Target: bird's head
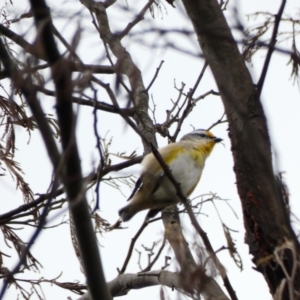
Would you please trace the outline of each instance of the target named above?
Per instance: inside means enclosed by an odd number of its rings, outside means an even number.
[[[211,142],[217,143],[222,141],[222,139],[220,138],[215,137],[210,131],[202,129],[197,129],[185,135],[180,139],[182,140],[193,141],[198,142],[196,141]]]
[[[207,155],[209,155],[213,148],[215,144],[220,142],[223,140],[220,138],[218,138],[213,135],[210,131],[202,129],[197,129],[185,135],[181,138],[181,141],[188,141],[193,142],[197,144],[197,149],[199,146],[201,150]]]

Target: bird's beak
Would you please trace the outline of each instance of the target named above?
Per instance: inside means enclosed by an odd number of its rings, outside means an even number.
[[[216,136],[214,139],[215,143],[219,143],[220,142],[224,140],[220,138],[216,138]]]

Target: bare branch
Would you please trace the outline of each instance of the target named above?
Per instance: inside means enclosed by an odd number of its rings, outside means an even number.
[[[121,296],[125,295],[132,289],[138,289],[151,286],[162,285],[166,286],[172,288],[170,289],[182,290],[182,286],[180,282],[180,274],[173,272],[166,271],[162,270],[156,270],[156,271],[137,273],[139,274],[121,274],[113,280],[107,283],[109,289],[113,297]],[[78,300],[92,300],[88,293],[77,299]]]
[[[150,0],[152,1],[148,1],[148,3],[147,3],[136,17],[134,21],[130,22],[122,32],[117,35],[120,40],[126,36],[134,26],[144,19],[144,16],[147,11],[154,2],[154,0]]]
[[[136,234],[132,239],[130,245],[126,258],[122,267],[121,270],[118,270],[119,274],[123,274],[126,270],[128,264],[133,251],[134,246],[136,241],[143,231],[148,225],[148,224],[147,220],[145,220],[140,228]]]
[[[257,97],[260,98],[263,86],[272,55],[275,47],[277,36],[279,26],[284,9],[285,8],[286,0],[282,0],[278,13],[275,16],[275,21],[272,36],[269,45],[267,54],[261,75],[257,84],[257,89],[256,94],[257,92]]]
[[[111,299],[104,282],[104,277],[97,243],[90,218],[89,209],[85,197],[79,156],[74,131],[75,125],[71,99],[72,90],[71,79],[71,73],[67,65],[61,58],[55,42],[52,30],[52,23],[50,13],[44,1],[36,0],[31,0],[31,5],[37,29],[40,35],[41,44],[46,55],[47,61],[51,67],[52,75],[57,94],[57,113],[61,134],[62,144],[64,152],[64,173],[62,177],[70,205],[70,210],[74,223],[84,268],[88,283],[89,289],[93,299],[103,298],[106,299]]]
[[[155,74],[153,78],[146,89],[147,91],[148,92],[155,81],[162,66],[164,62],[163,59],[160,63],[160,64],[156,70]]]
[[[157,145],[154,134],[154,127],[152,122],[148,115],[148,96],[140,71],[134,63],[131,56],[122,45],[119,37],[115,35],[111,32],[105,7],[102,3],[98,2],[97,3],[91,0],[81,0],[81,3],[89,9],[96,15],[101,36],[104,42],[108,44],[110,49],[117,59],[117,73],[125,74],[129,80],[133,96],[133,104],[136,110],[135,111],[134,118],[140,129],[140,132],[147,138],[142,140],[146,154],[150,152],[150,148],[148,142],[149,140],[152,144]]]

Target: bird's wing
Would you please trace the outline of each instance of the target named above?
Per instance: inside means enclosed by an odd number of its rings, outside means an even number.
[[[150,154],[146,155],[141,164],[142,164],[144,170],[143,173],[145,173],[145,171],[153,176],[153,175],[157,175],[159,177],[161,173],[164,173],[160,164],[154,156],[153,153],[148,153]],[[178,147],[176,143],[173,143],[159,149],[159,152],[166,164],[169,165],[173,159],[177,157],[180,153],[183,153],[183,149],[179,147]]]
[[[143,178],[142,179],[142,187],[138,190],[144,189],[148,191],[147,196],[150,196],[156,193],[160,188],[166,177],[162,168],[160,164],[151,152],[150,154],[146,155],[142,162],[143,169],[142,174]],[[173,144],[171,144],[159,149],[159,151],[164,161],[166,161],[169,155],[173,148]]]
[[[131,194],[127,200],[127,201],[131,200],[136,193],[146,187],[150,192],[150,194],[154,194],[160,186],[162,180],[164,175],[164,173],[159,163],[156,159],[152,153],[146,155],[143,160],[142,163],[144,169],[141,175],[136,182],[135,186]],[[161,150],[165,149],[164,150],[161,154],[164,160],[167,153],[168,153],[168,148],[172,145],[167,145],[167,146],[160,149],[161,152]]]
[[[165,175],[164,173],[160,173],[160,176],[158,177],[154,177],[152,181],[152,185],[151,194],[153,194],[158,190],[164,179]]]
[[[136,193],[136,192],[142,188],[143,184],[142,179],[143,181],[143,175],[141,175],[136,182],[135,186],[131,194],[127,200],[128,201],[130,201],[132,198]]]

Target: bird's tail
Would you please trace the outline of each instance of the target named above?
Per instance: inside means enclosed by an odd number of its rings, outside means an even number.
[[[130,203],[129,204],[119,210],[119,215],[122,219],[125,222],[130,220],[136,213],[140,211],[139,207]]]

